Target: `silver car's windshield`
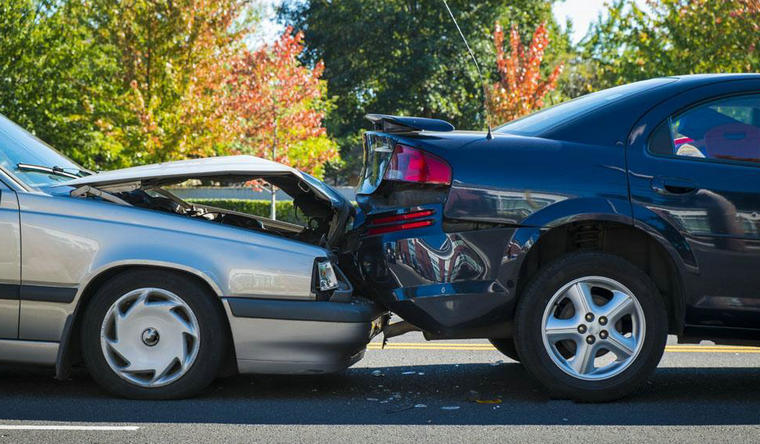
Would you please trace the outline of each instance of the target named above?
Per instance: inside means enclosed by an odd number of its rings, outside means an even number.
[[[78,165],[39,139],[23,129],[2,115],[0,115],[0,165],[30,187],[41,188],[72,179],[66,175],[47,172],[41,169],[29,168],[28,166],[40,166],[63,171],[79,176],[83,168]]]

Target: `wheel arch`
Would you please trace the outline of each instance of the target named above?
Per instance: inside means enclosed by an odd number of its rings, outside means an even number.
[[[214,295],[228,333],[228,337],[232,338],[230,325],[220,298],[222,294],[218,285],[205,274],[197,270],[180,265],[161,262],[157,263],[142,261],[140,262],[119,262],[103,267],[90,275],[83,283],[73,303],[75,307],[66,320],[60,342],[56,364],[56,379],[64,379],[68,377],[72,364],[79,362],[81,358],[81,352],[79,342],[81,331],[81,323],[84,311],[90,300],[105,283],[116,276],[128,271],[141,270],[159,270],[180,275],[193,281],[202,286]],[[236,369],[234,354],[234,348],[230,342],[229,357],[224,364],[223,373],[234,373]]]
[[[685,317],[685,293],[682,272],[684,265],[680,255],[651,229],[612,218],[577,218],[546,228],[519,228],[513,236],[513,243],[526,246],[519,270],[516,286],[516,292],[518,300],[522,291],[543,265],[568,253],[581,250],[600,251],[622,257],[637,266],[651,278],[663,297],[668,311],[669,333],[680,333],[684,327]]]

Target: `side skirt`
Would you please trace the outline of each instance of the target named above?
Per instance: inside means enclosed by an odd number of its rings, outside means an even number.
[[[53,342],[16,340],[6,340],[4,339],[0,341],[0,362],[7,363],[30,364],[34,365],[55,366],[58,354],[59,342]]]

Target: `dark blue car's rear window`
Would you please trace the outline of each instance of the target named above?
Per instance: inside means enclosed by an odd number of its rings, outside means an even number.
[[[656,78],[611,88],[585,95],[509,122],[495,129],[495,132],[528,136],[538,136],[545,131],[563,124],[583,115],[590,113],[603,107],[648,90],[676,81],[676,78]]]

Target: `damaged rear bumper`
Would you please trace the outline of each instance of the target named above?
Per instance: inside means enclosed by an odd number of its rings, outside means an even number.
[[[357,298],[349,302],[277,300],[244,298],[223,298],[223,303],[230,323],[239,373],[286,374],[305,374],[328,373],[343,370],[362,358],[368,342],[381,331],[388,318],[387,312],[372,302]]]
[[[473,231],[447,232],[436,226],[424,229],[363,237],[357,247],[355,281],[363,293],[387,307],[394,313],[422,330],[428,338],[434,339],[511,337],[512,331],[512,317],[515,301],[514,281],[517,269],[517,263],[503,260],[508,242],[514,230],[510,228],[496,228]]]

